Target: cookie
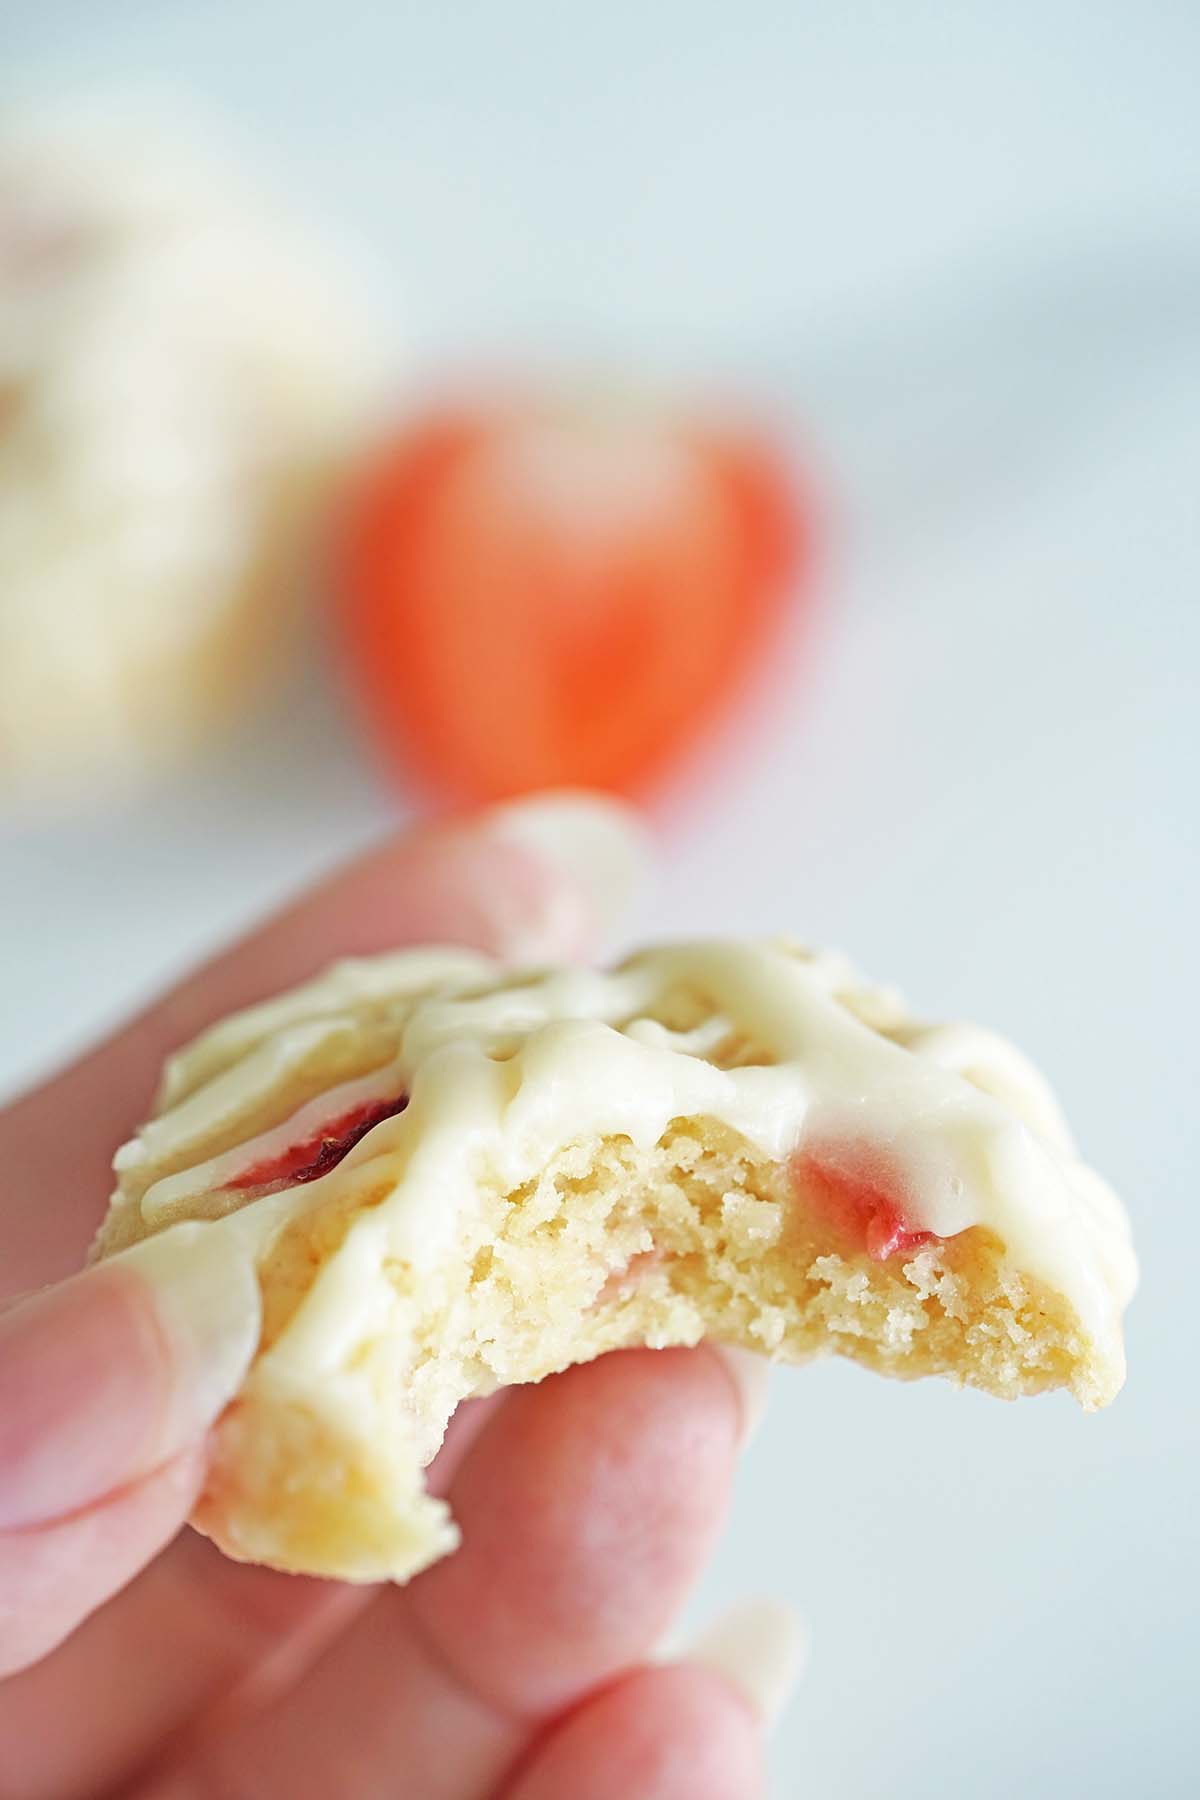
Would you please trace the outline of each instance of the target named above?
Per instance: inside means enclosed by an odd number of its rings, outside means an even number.
[[[652,948],[610,970],[511,970],[475,953],[432,949],[339,964],[311,984],[219,1023],[169,1062],[156,1115],[116,1157],[118,1185],[95,1253],[108,1257],[152,1234],[233,1233],[257,1266],[262,1300],[261,1343],[243,1388],[218,1425],[211,1471],[194,1521],[234,1557],[354,1580],[405,1579],[456,1545],[446,1504],[425,1492],[422,1475],[458,1402],[629,1345],[692,1345],[707,1335],[792,1363],[833,1351],[900,1378],[940,1374],[1008,1398],[1065,1387],[1089,1410],[1108,1403],[1123,1381],[1122,1313],[1137,1279],[1127,1220],[1111,1190],[1081,1162],[1047,1084],[1015,1049],[976,1027],[919,1024],[894,993],[867,985],[841,957],[781,943],[704,942]]]
[[[368,334],[354,279],[219,156],[149,107],[77,106],[17,116],[0,135],[0,784],[39,798],[132,782],[237,714],[293,636],[306,559],[342,465],[360,437],[369,406]]]

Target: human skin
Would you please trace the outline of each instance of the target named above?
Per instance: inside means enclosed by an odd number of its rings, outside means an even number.
[[[253,1346],[219,1268],[173,1291],[109,1264],[76,1276],[105,1205],[110,1154],[144,1115],[164,1053],[225,1012],[306,977],[334,957],[438,939],[503,954],[584,955],[597,927],[593,894],[563,860],[502,830],[486,815],[409,835],[341,871],[189,980],[98,1049],[0,1113],[0,1672],[0,1800],[63,1800],[119,1794],[127,1800],[290,1800],[391,1795],[432,1800],[748,1800],[760,1790],[761,1710],[753,1686],[697,1661],[648,1661],[703,1565],[719,1527],[747,1417],[747,1389],[716,1350],[623,1353],[463,1409],[430,1473],[463,1527],[463,1548],[403,1589],[343,1587],[231,1563],[183,1525],[204,1479],[208,1429],[239,1384]]]

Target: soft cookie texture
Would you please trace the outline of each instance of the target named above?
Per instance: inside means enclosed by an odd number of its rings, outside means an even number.
[[[340,964],[303,988],[222,1022],[169,1062],[156,1115],[116,1157],[118,1186],[95,1252],[104,1257],[166,1232],[185,1256],[202,1232],[232,1233],[256,1266],[263,1307],[260,1346],[242,1391],[218,1425],[212,1470],[194,1521],[234,1557],[354,1580],[405,1579],[456,1545],[447,1507],[425,1491],[422,1475],[458,1402],[629,1345],[692,1345],[707,1334],[790,1363],[834,1351],[901,1378],[940,1373],[1008,1398],[1064,1386],[1089,1410],[1110,1401],[1124,1378],[1121,1317],[1137,1278],[1125,1214],[1109,1188],[1080,1162],[1046,1083],[1010,1045],[973,1027],[919,1025],[893,993],[867,985],[841,957],[785,944],[696,943],[649,949],[611,970],[509,970],[479,955],[435,948]]]

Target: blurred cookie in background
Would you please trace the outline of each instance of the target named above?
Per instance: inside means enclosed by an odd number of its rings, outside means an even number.
[[[367,415],[372,369],[366,309],[355,278],[199,135],[182,129],[157,108],[86,105],[23,113],[0,129],[0,788],[64,802],[135,782],[221,726],[282,659],[290,622],[303,604],[305,554],[320,537],[328,500]]]

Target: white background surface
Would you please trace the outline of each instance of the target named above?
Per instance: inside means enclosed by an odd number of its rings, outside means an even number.
[[[1200,1436],[1194,1409],[1197,1113],[1195,1094],[1200,436],[1200,126],[1196,104],[1200,13],[1166,5],[854,6],[783,4],[332,6],[0,2],[0,33],[19,76],[159,74],[221,111],[349,242],[367,240],[419,375],[492,355],[598,356],[746,376],[795,434],[824,494],[830,552],[817,627],[780,664],[762,716],[663,809],[666,877],[639,930],[785,929],[841,944],[934,1016],[967,1014],[1012,1032],[1053,1074],[1087,1152],[1130,1198],[1145,1278],[1129,1329],[1130,1385],[1110,1414],[1084,1419],[1063,1399],[1009,1407],[934,1385],[902,1390],[838,1365],[777,1377],[772,1417],[748,1457],[730,1529],[697,1611],[755,1589],[789,1596],[811,1622],[812,1668],[775,1742],[775,1792],[793,1797],[1194,1794]],[[328,704],[288,714],[149,802],[74,822],[2,824],[0,1081],[13,1084],[314,870],[383,829],[399,812]]]

